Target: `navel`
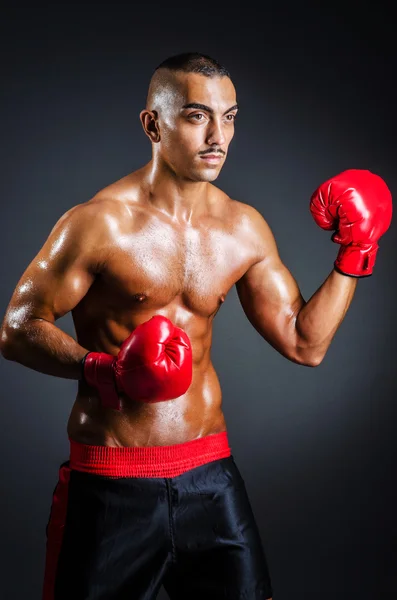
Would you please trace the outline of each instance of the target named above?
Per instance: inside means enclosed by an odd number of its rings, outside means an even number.
[[[140,303],[146,300],[147,299],[147,295],[142,293],[137,293],[132,296],[132,300],[135,302],[139,302]]]

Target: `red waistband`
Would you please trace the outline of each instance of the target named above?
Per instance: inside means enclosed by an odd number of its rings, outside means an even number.
[[[196,467],[218,459],[230,456],[231,452],[226,431],[210,435],[183,443],[165,446],[131,447],[118,447],[98,446],[82,444],[70,439],[70,468],[76,470],[109,477],[174,477]]]

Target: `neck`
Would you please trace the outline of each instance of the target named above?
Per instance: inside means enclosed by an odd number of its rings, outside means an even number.
[[[159,210],[170,216],[173,220],[191,224],[193,219],[207,212],[209,207],[209,198],[210,184],[207,182],[198,182],[182,178],[174,173],[167,164],[154,157],[145,167],[144,179],[146,183],[149,196],[149,202]]]

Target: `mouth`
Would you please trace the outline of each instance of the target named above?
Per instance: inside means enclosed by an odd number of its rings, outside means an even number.
[[[203,155],[199,157],[206,162],[213,164],[219,163],[222,160],[223,156],[219,154],[206,154],[208,155]]]

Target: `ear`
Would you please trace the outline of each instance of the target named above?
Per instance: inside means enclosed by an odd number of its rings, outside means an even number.
[[[158,121],[158,115],[157,111],[150,111],[145,109],[140,112],[140,119],[145,133],[153,143],[158,143],[161,139]]]

